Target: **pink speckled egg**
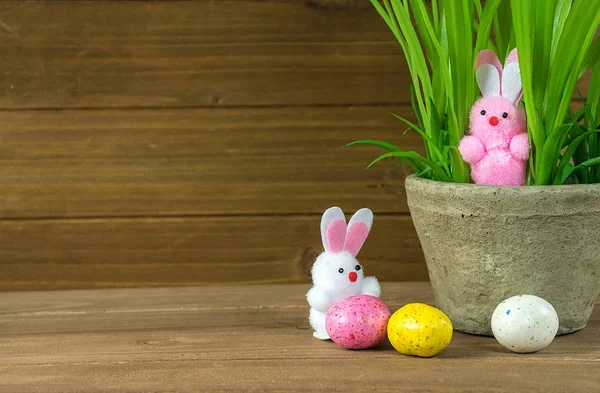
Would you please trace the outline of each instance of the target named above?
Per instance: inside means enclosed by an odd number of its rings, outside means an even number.
[[[328,311],[326,317],[326,328],[327,332],[333,341],[344,348],[351,349],[363,349],[375,347],[385,341],[387,334],[387,324],[390,317],[390,312],[386,305],[378,298],[370,295],[356,295],[341,300],[332,305]]]

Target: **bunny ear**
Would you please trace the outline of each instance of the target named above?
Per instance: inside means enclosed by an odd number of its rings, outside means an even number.
[[[326,252],[337,253],[343,251],[347,230],[345,217],[343,211],[338,207],[332,207],[327,210],[323,214],[320,227],[323,246]]]
[[[349,251],[354,257],[358,254],[368,235],[373,221],[373,215],[372,211],[366,208],[362,208],[355,213],[350,220],[344,246],[344,250]]]
[[[502,67],[495,53],[489,50],[483,50],[477,55],[476,62],[476,79],[483,96],[485,97],[490,96],[499,96],[501,91],[500,88],[500,83],[502,72]]]
[[[520,100],[523,93],[517,50],[515,47],[510,53],[506,60],[504,70],[502,76],[502,96],[504,97],[516,105]]]

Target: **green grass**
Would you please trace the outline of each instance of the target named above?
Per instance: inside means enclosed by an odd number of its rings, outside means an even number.
[[[533,146],[530,159],[530,175],[528,183],[539,185],[561,184],[571,177],[574,171],[583,175],[576,180],[585,183],[598,182],[597,171],[593,168],[594,176],[583,176],[587,166],[594,164],[588,160],[598,159],[597,123],[593,121],[599,118],[593,108],[598,106],[597,86],[599,82],[598,67],[595,65],[588,99],[583,101],[584,109],[575,115],[570,110],[571,98],[575,92],[577,82],[582,75],[600,60],[599,41],[592,43],[600,21],[600,0],[573,1],[569,0],[545,1],[533,1],[511,0],[514,29],[519,55],[529,136]]]
[[[468,128],[469,109],[480,94],[475,82],[474,60],[479,50],[488,49],[495,51],[502,62],[512,48],[518,46],[524,93],[524,103],[528,120],[528,131],[532,147],[528,172],[528,184],[560,184],[564,181],[586,183],[600,181],[600,148],[598,135],[600,82],[600,39],[593,39],[600,20],[600,0],[573,1],[569,0],[431,0],[370,0],[398,41],[406,58],[412,80],[411,99],[418,124],[412,123],[398,115],[394,115],[422,137],[425,155],[405,150],[386,142],[370,140],[355,141],[348,145],[372,145],[388,150],[370,164],[392,157],[411,166],[421,177],[450,182],[470,182],[469,169],[456,147]],[[570,111],[569,104],[579,78],[593,66],[594,70],[584,109],[576,113]]]
[[[589,86],[587,98],[582,98],[583,108],[575,114],[569,109],[567,113],[567,118],[571,128],[563,145],[563,151],[559,157],[559,165],[554,172],[553,179],[553,184],[562,184],[567,181],[580,184],[595,183],[600,183],[600,139],[598,134],[600,130],[600,61],[593,68]]]

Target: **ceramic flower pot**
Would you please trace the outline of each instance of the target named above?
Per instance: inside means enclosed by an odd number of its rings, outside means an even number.
[[[539,296],[552,304],[558,313],[560,325],[558,335],[573,332],[585,328],[600,290],[600,184],[584,185],[507,187],[444,183],[419,178],[413,175],[406,179],[406,191],[411,215],[424,252],[437,306],[448,315],[457,331],[492,336],[490,322],[494,309],[504,299],[521,293]]]

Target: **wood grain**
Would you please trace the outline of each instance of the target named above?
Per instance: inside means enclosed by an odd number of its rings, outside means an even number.
[[[80,219],[0,221],[0,262],[0,290],[64,289],[73,288],[191,285],[218,284],[309,282],[308,273],[314,259],[322,249],[319,231],[320,216],[284,216],[166,218],[96,219]],[[408,215],[377,215],[372,232],[358,259],[364,264],[367,273],[386,281],[427,280],[427,272],[417,236]]]
[[[559,337],[543,352],[525,355],[511,353],[500,346],[493,338],[467,335],[456,332],[449,347],[435,358],[425,359],[400,355],[387,343],[374,350],[347,351],[330,342],[322,342],[313,338],[307,320],[308,307],[304,298],[308,285],[261,286],[65,291],[0,294],[0,333],[3,337],[0,354],[0,389],[13,392],[40,390],[47,392],[102,391],[186,391],[328,391],[437,392],[596,392],[600,382],[598,371],[600,332],[600,303],[596,307],[588,327],[581,332]],[[433,299],[429,283],[384,283],[382,298],[392,311],[409,302],[432,303]]]
[[[75,108],[245,106],[408,103],[410,79],[407,66],[399,45],[372,7],[356,6],[357,1],[260,1],[239,0],[235,1],[80,1],[64,2],[42,1],[3,1],[0,5],[0,48],[3,58],[0,80],[0,108]],[[586,95],[588,75],[578,85]]]
[[[402,136],[406,126],[388,114],[393,111],[412,117],[407,107],[379,107],[317,108],[294,108],[135,110],[17,111],[0,113],[0,218],[164,216],[201,215],[322,213],[327,207],[337,204],[350,212],[366,205],[379,212],[407,212],[403,183],[406,171],[399,170],[393,160],[380,163],[367,172],[364,167],[383,151],[373,147],[343,148],[345,144],[358,139],[379,139],[397,143],[406,149],[423,150],[416,131]]]
[[[426,279],[426,269],[407,211],[402,185],[405,173],[389,160],[366,172],[362,169],[380,152],[372,147],[342,148],[349,141],[365,138],[388,140],[410,150],[422,150],[421,143],[414,133],[400,136],[405,127],[386,113],[391,110],[410,118],[408,90],[410,79],[398,44],[369,4],[353,0],[225,1],[69,1],[0,1],[0,48],[3,54],[0,93],[0,290],[280,282],[301,282],[320,246],[317,233],[319,214],[334,203],[351,212],[366,205],[376,211],[376,228],[362,257],[373,262],[372,272],[387,280]]]
[[[285,1],[123,1],[63,2],[41,1],[3,1],[0,10],[0,49],[4,55],[0,78],[0,108],[181,107],[255,105],[375,104],[407,101],[409,82],[400,47],[372,7],[341,7],[334,10],[309,4],[303,0]]]

